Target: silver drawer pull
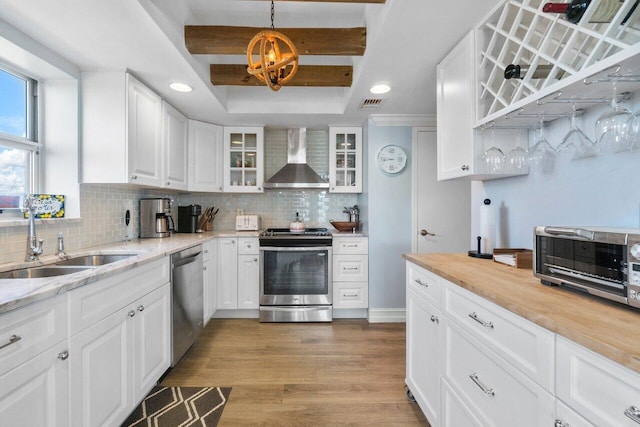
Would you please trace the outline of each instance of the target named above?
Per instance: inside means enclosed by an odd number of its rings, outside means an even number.
[[[343,267],[343,270],[346,271],[356,271],[360,268],[356,267]]]
[[[494,328],[494,326],[492,322],[486,322],[479,318],[476,312],[474,312],[467,315],[471,318],[482,325],[483,326],[487,328],[492,329]]]
[[[62,360],[66,360],[69,356],[69,354],[67,350],[64,351],[58,354],[58,358]]]
[[[640,408],[633,406],[631,406],[625,410],[624,414],[629,418],[635,422],[639,424],[640,424]]]
[[[132,318],[135,316],[135,312],[136,311],[132,310],[128,312],[127,315]]]
[[[420,279],[415,279],[415,282],[424,287],[429,287],[429,284],[424,282]]]
[[[562,422],[560,419],[556,419],[554,425],[554,427],[571,427],[571,425],[567,423]]]
[[[8,342],[0,346],[0,349],[4,348],[17,342],[21,340],[22,339],[20,336],[16,335],[13,335],[10,337]]]
[[[144,311],[144,309],[145,309],[143,305],[141,305],[137,307],[137,310],[140,312]]]
[[[433,315],[432,314],[431,318],[430,318],[433,323],[439,324],[439,318],[437,316]]]
[[[359,246],[356,244],[343,244],[343,248],[356,248]]]
[[[495,392],[493,388],[488,388],[480,382],[477,372],[469,375],[470,379],[486,394],[490,396],[495,396]]]

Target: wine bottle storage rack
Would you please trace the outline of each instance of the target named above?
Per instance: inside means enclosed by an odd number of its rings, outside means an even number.
[[[635,0],[626,0],[610,23],[588,23],[601,0],[593,0],[578,24],[572,24],[559,15],[542,12],[542,6],[549,0],[506,0],[492,11],[476,31],[476,45],[479,67],[477,71],[479,80],[477,118],[480,122],[493,119],[513,105],[577,73],[640,42],[640,6],[636,9],[624,25],[620,25],[633,6]],[[532,78],[533,72],[526,73],[523,79],[504,79],[504,70],[510,64],[528,65],[532,71],[541,65],[552,67],[546,78]]]

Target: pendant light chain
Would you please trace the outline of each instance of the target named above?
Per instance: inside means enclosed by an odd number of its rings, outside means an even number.
[[[274,7],[274,1],[272,0],[271,3],[271,29],[273,30],[275,29],[274,24],[274,14],[275,16]]]

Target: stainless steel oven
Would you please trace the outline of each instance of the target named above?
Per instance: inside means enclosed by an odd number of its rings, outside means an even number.
[[[286,229],[267,229],[260,237],[260,322],[327,322],[332,320],[332,238],[326,229],[309,229],[302,233],[293,233]]]

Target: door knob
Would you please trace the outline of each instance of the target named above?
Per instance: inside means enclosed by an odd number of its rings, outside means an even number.
[[[429,233],[426,229],[422,229],[420,232],[420,235],[423,236],[435,236],[435,234],[433,233]]]

